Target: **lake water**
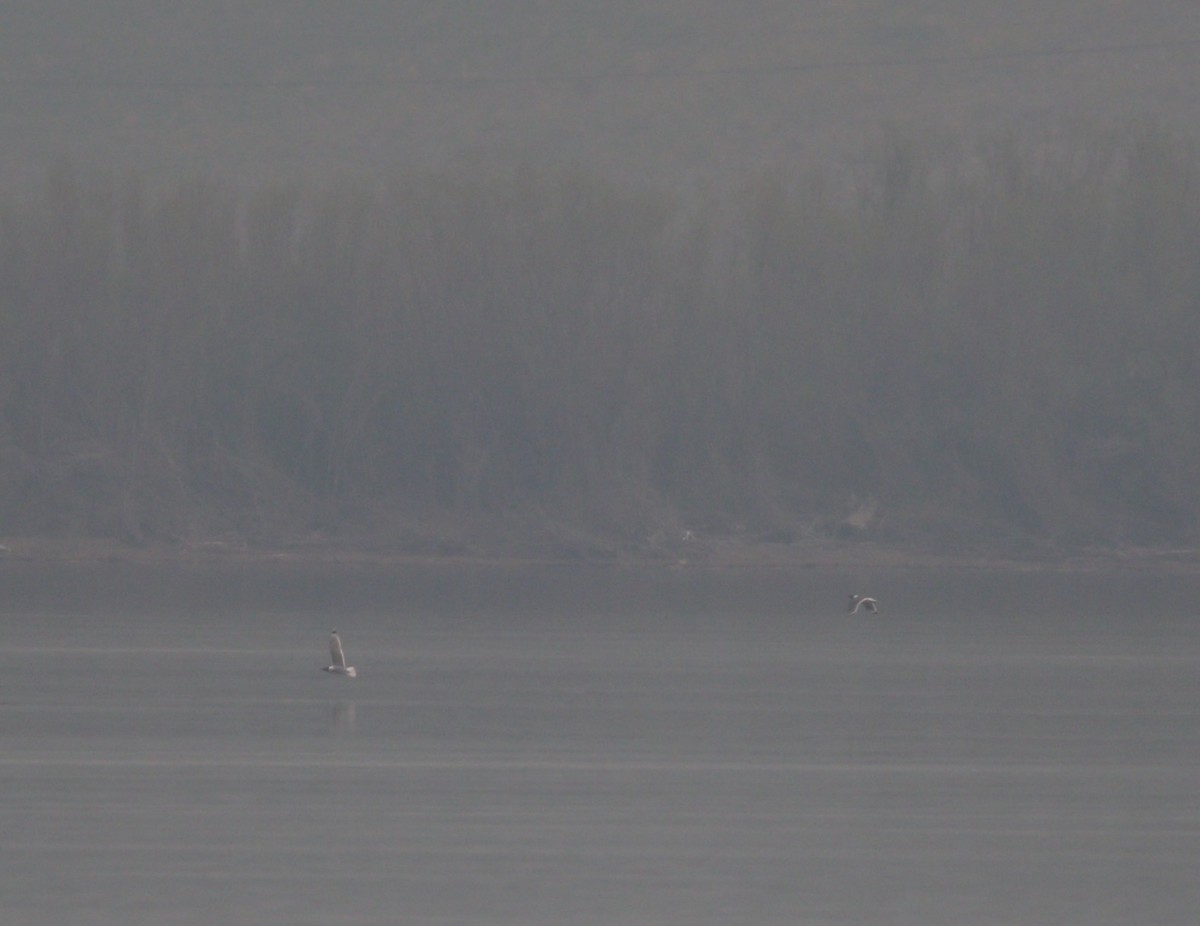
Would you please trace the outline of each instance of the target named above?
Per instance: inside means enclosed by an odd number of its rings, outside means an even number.
[[[3,924],[395,924],[453,926],[840,924],[851,926],[1050,924],[1191,926],[1200,919],[1200,579],[1181,577],[894,572],[710,573],[587,568],[507,569],[85,568],[53,570],[9,562],[0,569],[0,917]],[[336,626],[361,677],[352,681],[323,674],[328,630]],[[845,616],[843,600],[852,589],[879,596],[883,614]]]

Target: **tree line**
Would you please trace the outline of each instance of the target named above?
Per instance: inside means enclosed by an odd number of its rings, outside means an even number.
[[[684,531],[805,541],[847,536],[945,546],[977,543],[1150,544],[1200,540],[1200,159],[1192,142],[1151,125],[1110,132],[991,140],[947,154],[894,137],[846,173],[769,170],[721,193],[692,194],[616,185],[586,171],[529,166],[506,173],[452,171],[240,190],[215,180],[99,176],[69,165],[52,168],[38,190],[0,193],[0,534],[68,534],[145,541],[316,536],[368,539],[403,548],[441,537],[452,546],[484,522],[518,537],[589,537],[602,546],[647,549]]]

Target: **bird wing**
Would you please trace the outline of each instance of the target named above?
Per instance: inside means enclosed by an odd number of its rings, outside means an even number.
[[[346,660],[339,636],[334,631],[330,638],[330,651],[333,666],[346,667]]]

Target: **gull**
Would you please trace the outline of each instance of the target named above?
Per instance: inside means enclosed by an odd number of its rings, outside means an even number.
[[[876,599],[856,594],[851,594],[848,605],[848,613],[853,614],[862,608],[873,614],[878,614],[878,604]]]
[[[349,678],[356,678],[357,673],[355,667],[347,665],[341,641],[336,630],[332,630],[330,638],[330,649],[332,664],[324,668],[323,671],[345,676]]]

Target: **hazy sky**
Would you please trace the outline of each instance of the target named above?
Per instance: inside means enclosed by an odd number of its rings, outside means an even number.
[[[898,130],[940,143],[1009,128],[1042,130],[1066,121],[1102,122],[1151,116],[1189,134],[1200,120],[1200,7],[1188,0],[1033,3],[962,0],[829,2],[764,0],[641,0],[426,0],[329,3],[325,0],[114,0],[101,4],[79,0],[19,1],[0,15],[0,182],[35,178],[47,161],[69,156],[79,163],[125,170],[244,177],[332,174],[510,158],[567,161],[624,177],[677,180],[735,177],[774,163],[827,162],[858,153],[884,130]]]

